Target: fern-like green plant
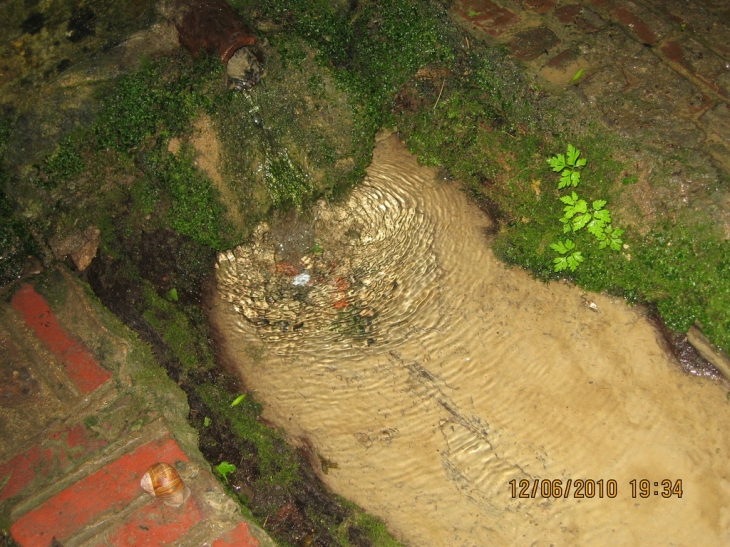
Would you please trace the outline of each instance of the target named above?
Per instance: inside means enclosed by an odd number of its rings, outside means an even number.
[[[580,182],[580,173],[579,169],[586,165],[586,158],[580,158],[581,151],[577,149],[570,143],[567,148],[567,155],[559,154],[546,160],[550,165],[553,171],[561,173],[561,178],[558,187],[560,189],[570,186],[577,187]]]
[[[599,243],[599,249],[608,248],[617,252],[621,249],[623,242],[621,237],[625,231],[611,226],[612,218],[609,210],[605,208],[607,200],[595,200],[590,204],[585,200],[580,198],[575,191],[571,191],[570,195],[564,195],[559,198],[564,205],[562,217],[558,220],[563,224],[563,233],[573,233],[585,228],[594,236]],[[569,143],[566,155],[558,154],[546,160],[554,171],[562,173],[558,189],[569,187],[576,188],[580,182],[580,169],[586,165],[586,159],[580,157],[581,152]],[[575,271],[578,265],[585,260],[580,251],[575,250],[575,243],[570,239],[549,245],[553,250],[561,255],[554,259],[554,271],[559,272],[568,269]]]
[[[562,255],[554,259],[554,271],[559,272],[569,268],[571,271],[575,271],[579,264],[585,260],[580,251],[575,251],[575,245],[572,240],[566,238],[565,242],[560,241],[550,245],[551,248]]]

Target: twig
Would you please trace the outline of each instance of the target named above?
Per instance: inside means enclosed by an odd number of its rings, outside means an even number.
[[[445,78],[444,78],[439,94],[433,108],[434,111],[440,100],[445,84]]]
[[[470,49],[470,44],[468,38],[468,36],[465,36],[466,43],[467,49]]]

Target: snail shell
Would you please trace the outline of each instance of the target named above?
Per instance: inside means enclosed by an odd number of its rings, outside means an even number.
[[[183,504],[190,494],[190,490],[183,482],[175,468],[169,464],[160,462],[152,465],[143,476],[141,482],[141,486],[143,490],[153,497],[162,499],[166,505],[177,507]]]

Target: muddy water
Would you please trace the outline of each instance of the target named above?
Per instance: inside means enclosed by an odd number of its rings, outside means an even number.
[[[311,225],[290,238],[264,226],[253,244],[220,255],[218,275],[219,300],[212,314],[246,383],[266,404],[266,415],[295,438],[307,438],[326,465],[325,483],[383,519],[397,536],[410,546],[547,546],[730,545],[730,411],[723,385],[684,375],[665,353],[642,312],[600,295],[588,295],[563,283],[538,283],[520,270],[507,269],[493,257],[483,233],[488,221],[452,184],[438,180],[433,170],[420,167],[394,136],[379,141],[368,177],[343,206],[320,206]],[[603,497],[577,498],[573,487],[567,498],[513,498],[509,481],[526,479],[532,489],[535,480],[604,480]],[[682,497],[661,498],[661,480],[682,481]],[[630,480],[651,480],[649,498],[633,497]],[[607,480],[616,480],[617,496],[608,498]]]

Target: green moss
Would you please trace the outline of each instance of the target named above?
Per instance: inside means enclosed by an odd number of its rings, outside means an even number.
[[[224,209],[215,190],[210,181],[195,165],[195,152],[191,146],[185,144],[176,155],[163,150],[157,150],[146,159],[151,177],[149,181],[152,187],[138,190],[138,194],[150,201],[156,190],[160,195],[168,198],[166,213],[169,226],[179,233],[185,235],[202,244],[220,250],[232,244],[227,236],[230,232],[224,217]]]
[[[215,368],[214,358],[206,340],[202,338],[200,331],[193,326],[187,316],[182,310],[179,304],[169,302],[158,295],[149,283],[144,282],[143,296],[144,300],[144,309],[142,316],[161,338],[170,353],[169,357],[180,363],[186,373]]]
[[[112,91],[105,94],[101,102],[103,107],[94,125],[93,131],[99,148],[111,148],[120,152],[128,152],[139,147],[152,136],[167,137],[177,135],[188,130],[191,119],[203,108],[210,106],[211,100],[207,88],[219,80],[224,67],[215,58],[201,55],[195,63],[190,63],[185,59],[162,57],[145,62],[139,71],[122,76],[115,85]]]

